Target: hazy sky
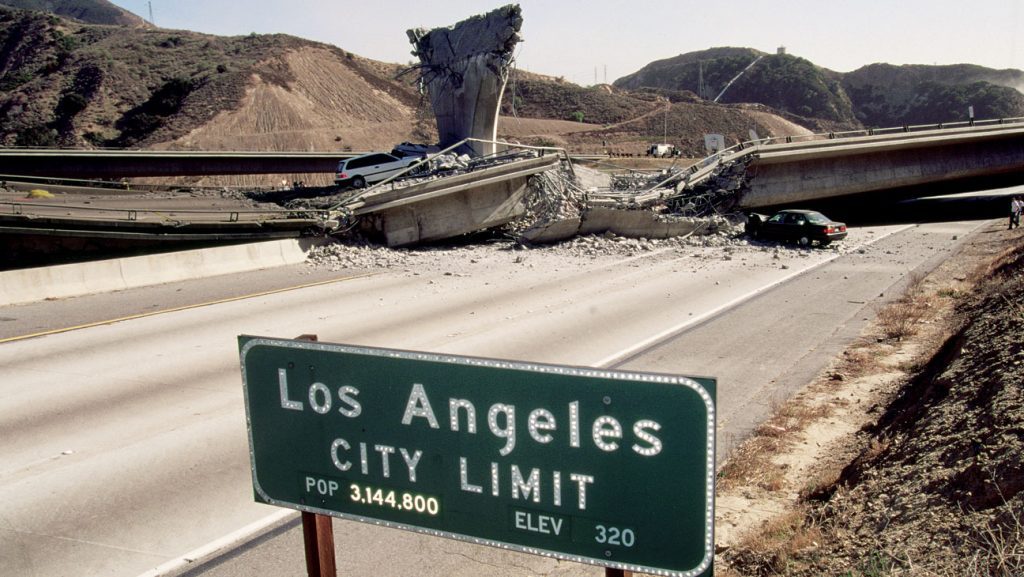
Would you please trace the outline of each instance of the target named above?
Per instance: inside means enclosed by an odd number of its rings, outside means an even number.
[[[524,21],[518,57],[519,68],[560,77],[584,85],[602,83],[632,73],[652,61],[717,46],[752,47],[769,53],[784,45],[789,53],[842,73],[875,62],[926,64],[972,63],[995,68],[1024,68],[1024,4],[1024,0],[724,0],[720,1],[612,0],[520,0]],[[445,26],[511,2],[454,0],[405,1],[300,0],[151,0],[154,22],[159,26],[214,34],[285,33],[334,45],[368,58],[403,63],[412,60],[406,33],[407,28]],[[149,20],[148,0],[111,0],[116,4]]]

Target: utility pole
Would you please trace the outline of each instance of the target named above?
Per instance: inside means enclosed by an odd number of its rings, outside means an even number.
[[[664,121],[663,137],[662,144],[667,144],[667,126],[668,114],[671,107],[671,100],[667,98],[668,106],[666,107]]]
[[[698,97],[702,99],[706,99],[705,92],[704,82],[703,77],[703,61],[698,61],[699,70],[698,85]]]
[[[151,25],[156,26],[155,23],[153,14],[152,1],[148,1],[149,20]]]

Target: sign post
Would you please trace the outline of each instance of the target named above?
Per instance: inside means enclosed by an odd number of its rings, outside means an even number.
[[[337,577],[332,521],[330,516],[302,511],[301,516],[304,544],[304,552],[306,563],[307,577]],[[296,340],[309,341],[318,341],[318,337],[313,334],[299,335]]]
[[[608,567],[612,576],[634,571],[679,577],[711,575],[713,555],[715,384],[711,379],[494,360],[303,341],[241,336],[239,342],[249,433],[255,498],[263,503]]]

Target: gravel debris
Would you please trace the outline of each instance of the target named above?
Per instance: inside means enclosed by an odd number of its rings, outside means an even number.
[[[808,257],[811,251],[844,251],[840,242],[825,248],[804,249],[773,243],[753,241],[742,235],[720,233],[663,239],[631,238],[606,233],[601,235],[578,236],[560,243],[538,246],[524,246],[512,240],[505,240],[467,245],[400,248],[391,248],[362,241],[340,240],[313,249],[306,260],[310,267],[333,270],[354,269],[383,269],[418,274],[433,272],[471,273],[475,267],[485,267],[494,262],[512,262],[563,268],[574,266],[585,267],[604,261],[611,262],[641,256],[652,258],[677,258],[683,254],[703,266],[724,260],[744,260],[745,254],[768,253],[777,259],[780,252]]]

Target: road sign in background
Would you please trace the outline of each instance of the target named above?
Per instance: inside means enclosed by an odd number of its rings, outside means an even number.
[[[524,363],[300,341],[241,336],[239,342],[249,430],[255,497],[265,503],[617,568],[682,576],[709,574],[713,557],[714,381],[710,379]]]

